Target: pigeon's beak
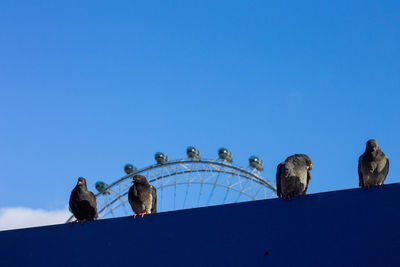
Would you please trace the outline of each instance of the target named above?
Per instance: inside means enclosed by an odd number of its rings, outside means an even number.
[[[78,181],[78,185],[81,185],[82,183],[82,181]]]
[[[313,164],[311,162],[309,169],[310,170],[314,169],[313,168]]]

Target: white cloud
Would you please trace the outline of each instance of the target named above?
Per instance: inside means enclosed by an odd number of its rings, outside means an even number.
[[[40,226],[46,225],[57,224],[65,223],[71,214],[68,209],[62,210],[56,210],[50,211],[39,209],[33,209],[25,207],[7,207],[5,208],[0,208],[0,230],[5,230],[21,228]]]

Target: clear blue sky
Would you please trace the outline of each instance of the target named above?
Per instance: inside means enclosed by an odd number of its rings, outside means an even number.
[[[358,187],[357,162],[368,138],[375,138],[391,162],[387,183],[400,182],[400,147],[399,143],[400,121],[400,5],[398,1],[259,1],[21,1],[2,0],[0,7],[0,207],[24,206],[33,208],[60,209],[67,206],[69,195],[79,176],[87,177],[90,189],[94,191],[94,182],[100,179],[110,182],[123,175],[122,166],[129,161],[142,168],[152,163],[155,151],[164,151],[172,159],[184,157],[187,145],[197,146],[205,158],[217,158],[217,148],[224,146],[232,150],[236,164],[247,165],[249,155],[256,154],[265,161],[264,176],[274,180],[276,165],[293,153],[307,153],[315,163],[309,193]]]

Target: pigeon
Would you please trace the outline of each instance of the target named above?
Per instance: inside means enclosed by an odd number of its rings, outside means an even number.
[[[309,171],[313,169],[313,164],[311,160],[307,155],[303,154],[297,154],[290,156],[283,162],[278,165],[277,170],[276,177],[277,193],[278,197],[288,198],[301,195],[305,195],[308,187],[309,182],[311,178]]]
[[[372,186],[378,186],[383,185],[389,170],[389,160],[379,147],[375,139],[367,140],[365,152],[359,157],[358,166],[359,182],[359,186],[368,188]]]
[[[98,217],[96,198],[92,192],[87,189],[86,179],[79,176],[77,184],[71,193],[69,203],[70,210],[78,221],[82,222],[96,220]]]
[[[134,211],[135,215],[142,215],[142,218],[145,214],[156,213],[157,199],[156,189],[154,186],[150,185],[148,181],[145,176],[139,175],[134,175],[132,183],[134,184],[130,188],[128,194],[128,199],[133,211]]]

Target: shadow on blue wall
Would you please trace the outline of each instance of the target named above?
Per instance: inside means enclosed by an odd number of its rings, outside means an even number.
[[[58,225],[0,232],[0,266],[223,266],[400,266],[400,184],[391,184],[369,190],[355,189],[315,194],[296,198],[289,201],[278,199],[256,201],[147,215],[143,218],[125,217],[71,225]]]

